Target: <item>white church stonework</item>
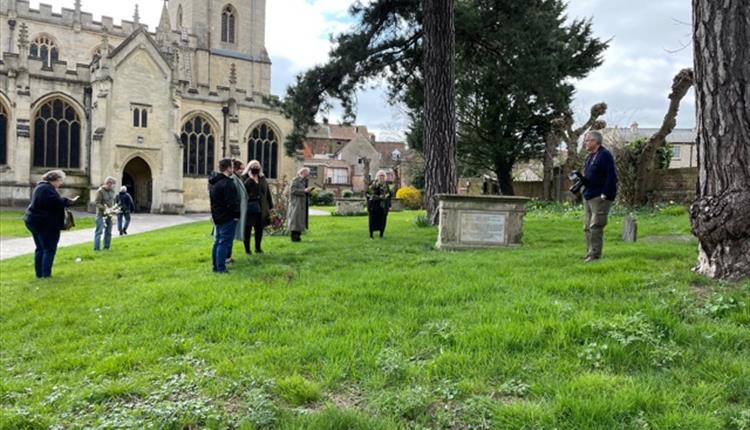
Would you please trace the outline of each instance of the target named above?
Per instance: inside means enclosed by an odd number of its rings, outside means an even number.
[[[139,21],[137,7],[133,19],[116,26],[108,16],[94,22],[91,14],[81,11],[80,0],[74,0],[74,8],[55,13],[49,5],[41,4],[39,10],[30,9],[26,0],[0,0],[0,205],[21,205],[28,202],[32,188],[44,172],[57,167],[67,172],[66,193],[79,194],[90,199],[107,176],[114,176],[132,192],[138,210],[160,213],[179,213],[209,210],[207,177],[222,157],[260,160],[269,179],[293,178],[296,160],[284,156],[283,142],[292,125],[270,102],[271,61],[265,48],[265,0],[165,0],[159,27],[152,33]]]

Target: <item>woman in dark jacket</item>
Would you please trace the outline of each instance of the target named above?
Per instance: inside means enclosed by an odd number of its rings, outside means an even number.
[[[246,224],[244,234],[244,245],[246,254],[251,254],[250,247],[250,241],[251,229],[255,229],[255,253],[263,253],[261,245],[264,228],[270,224],[270,212],[273,207],[273,202],[270,190],[266,179],[262,172],[262,168],[260,162],[256,160],[251,160],[243,173],[244,182],[248,197]]]
[[[382,169],[376,173],[376,180],[371,183],[367,190],[367,196],[369,219],[369,231],[370,237],[372,240],[374,231],[378,231],[382,239],[385,229],[392,195],[390,188],[386,182],[386,174]]]
[[[65,216],[65,208],[74,204],[78,198],[68,199],[60,196],[58,189],[64,184],[65,174],[62,170],[54,170],[44,174],[42,181],[38,183],[32,194],[31,202],[24,215],[24,220],[27,228],[32,234],[36,246],[35,255],[35,269],[37,278],[47,278],[51,276],[52,268],[60,236],[60,231],[64,228]]]

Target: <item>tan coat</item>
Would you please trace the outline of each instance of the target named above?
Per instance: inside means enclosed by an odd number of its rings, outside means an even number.
[[[290,189],[289,204],[287,219],[288,221],[289,231],[302,232],[306,230],[306,226],[308,207],[308,193],[304,191],[307,187],[307,179],[298,176],[293,179]]]

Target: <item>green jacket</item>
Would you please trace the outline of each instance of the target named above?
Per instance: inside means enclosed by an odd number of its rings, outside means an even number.
[[[114,189],[107,191],[102,185],[97,191],[95,199],[96,209],[96,216],[104,216],[104,212],[106,208],[114,207],[115,203],[115,198],[116,194]]]

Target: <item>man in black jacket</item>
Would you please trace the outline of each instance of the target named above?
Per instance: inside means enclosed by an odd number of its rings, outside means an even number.
[[[215,226],[215,240],[212,252],[213,272],[218,273],[227,273],[226,264],[226,259],[230,255],[237,221],[240,217],[240,203],[236,188],[231,177],[233,173],[233,163],[231,159],[222,159],[219,163],[219,174],[212,176],[209,180],[210,191],[209,192],[212,218]]]
[[[122,186],[119,193],[115,198],[115,204],[120,206],[120,210],[117,215],[117,223],[119,235],[128,235],[127,230],[130,224],[131,218],[131,213],[135,212],[135,207],[134,202],[127,190],[128,187]]]
[[[585,188],[583,193],[584,201],[584,228],[587,244],[587,254],[584,262],[592,262],[601,258],[603,243],[603,231],[608,222],[608,213],[617,193],[617,177],[614,159],[611,153],[602,145],[603,137],[599,131],[589,131],[584,138],[584,145],[589,154],[586,159],[583,176]]]

